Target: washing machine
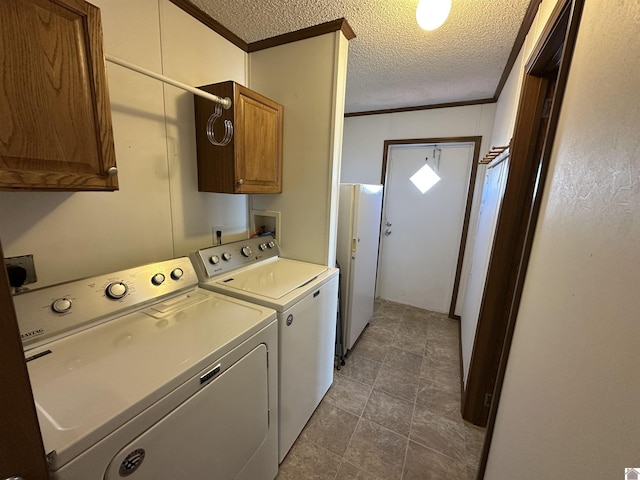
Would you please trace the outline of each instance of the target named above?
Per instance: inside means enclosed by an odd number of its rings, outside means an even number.
[[[283,460],[332,383],[334,365],[338,286],[338,269],[325,266],[282,258],[278,243],[270,236],[256,238],[205,248],[192,253],[191,257],[201,282],[201,287],[276,310],[278,321],[279,369],[279,463]]]
[[[121,480],[201,479],[272,480],[277,474],[277,328],[275,310],[199,288],[196,274],[189,258],[184,257],[22,293],[14,298],[37,413],[52,478],[56,480]]]

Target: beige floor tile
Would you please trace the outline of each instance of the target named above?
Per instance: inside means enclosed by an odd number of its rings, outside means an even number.
[[[369,385],[373,385],[376,379],[379,370],[382,364],[354,354],[348,356],[345,360],[345,364],[341,369],[340,374],[352,379]]]
[[[337,455],[342,456],[347,447],[350,438],[358,422],[359,417],[351,414],[345,411],[327,403],[321,402],[302,432],[302,436],[316,444]]]
[[[363,337],[358,340],[351,353],[361,356],[380,363],[384,362],[388,348],[386,344],[377,342],[369,337]]]
[[[404,436],[408,437],[414,408],[414,404],[378,390],[374,389],[368,401],[365,409],[363,413],[363,417],[368,419]]]
[[[418,390],[418,385],[419,377],[405,373],[389,365],[383,365],[380,369],[373,388],[379,389],[410,402],[415,402],[416,395]]]
[[[461,419],[455,420],[439,415],[428,409],[416,404],[412,423],[410,437],[413,441],[454,459],[464,462],[466,465],[466,454],[464,425]]]
[[[337,472],[341,462],[340,457],[303,438],[299,438],[283,461],[279,468],[279,472],[276,478],[278,480],[333,480]]]
[[[461,418],[461,395],[459,382],[449,381],[442,383],[435,379],[424,380],[420,383],[417,394],[416,403],[425,407],[439,414],[456,419]]]
[[[394,368],[399,373],[405,373],[411,376],[418,377],[420,373],[423,360],[423,356],[392,347],[391,346],[388,350],[384,365]]]
[[[429,329],[427,325],[420,324],[404,319],[402,319],[399,324],[396,331],[399,334],[415,337],[422,341],[426,342],[428,335]]]
[[[384,300],[374,303],[374,316],[383,316],[401,318],[405,310],[406,306],[402,304]]]
[[[462,479],[467,476],[467,470],[466,465],[462,462],[448,457],[428,448],[410,441],[408,446],[406,460],[403,473],[403,480],[453,480]]]
[[[343,462],[343,463],[340,467],[335,480],[382,480],[376,477],[371,474],[359,469],[353,465],[347,462]]]
[[[392,342],[398,328],[398,323],[378,322],[374,321],[362,332],[360,340],[364,339],[371,340],[379,344],[388,345]]]
[[[421,356],[423,356],[425,352],[426,342],[419,337],[401,334],[397,333],[389,346],[399,349]]]
[[[358,424],[344,456],[345,460],[363,470],[374,475],[386,480],[399,480],[401,477],[407,442],[407,438],[393,432],[366,419],[362,418]]]
[[[372,386],[351,379],[343,375],[335,375],[333,383],[329,389],[322,402],[330,404],[342,409],[359,417],[362,413],[372,390]]]

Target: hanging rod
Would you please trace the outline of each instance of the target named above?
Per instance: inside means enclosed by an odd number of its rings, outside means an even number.
[[[212,94],[208,93],[196,88],[177,81],[149,70],[116,57],[109,55],[105,55],[105,59],[108,61],[150,77],[172,85],[179,88],[199,96],[210,100],[221,105],[226,109],[230,108],[232,103],[230,97],[222,98]]]

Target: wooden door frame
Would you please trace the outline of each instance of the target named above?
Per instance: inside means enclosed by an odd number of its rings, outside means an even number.
[[[472,166],[470,174],[461,240],[459,247],[455,278],[451,301],[448,316],[452,319],[460,320],[460,316],[455,315],[455,310],[460,283],[465,249],[468,233],[469,222],[472,206],[476,180],[478,162],[482,137],[480,136],[469,136],[467,137],[445,137],[414,139],[407,139],[385,140],[383,150],[383,156],[381,178],[381,183],[384,187],[386,180],[388,157],[388,153],[391,147],[395,146],[445,144],[465,143],[469,144],[473,144],[473,153]],[[382,212],[384,212],[384,196],[383,198]]]
[[[0,383],[2,390],[0,397],[0,460],[0,478],[19,476],[26,479],[49,480],[47,464],[22,345],[10,288],[6,272],[3,252],[0,244],[0,310],[3,314],[0,321]]]
[[[585,0],[560,0],[553,11],[527,62],[515,125],[510,156],[509,174],[496,230],[465,392],[463,396],[463,417],[475,424],[487,424],[487,431],[477,478],[483,478],[489,453],[507,363],[546,179],[563,98],[583,7]],[[550,83],[555,80],[555,91],[545,130],[541,130],[545,94]],[[485,406],[485,395],[490,395],[490,406]]]

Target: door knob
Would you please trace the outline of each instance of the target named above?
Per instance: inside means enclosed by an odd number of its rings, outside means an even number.
[[[393,232],[389,229],[386,229],[384,233],[387,237],[388,236]]]

